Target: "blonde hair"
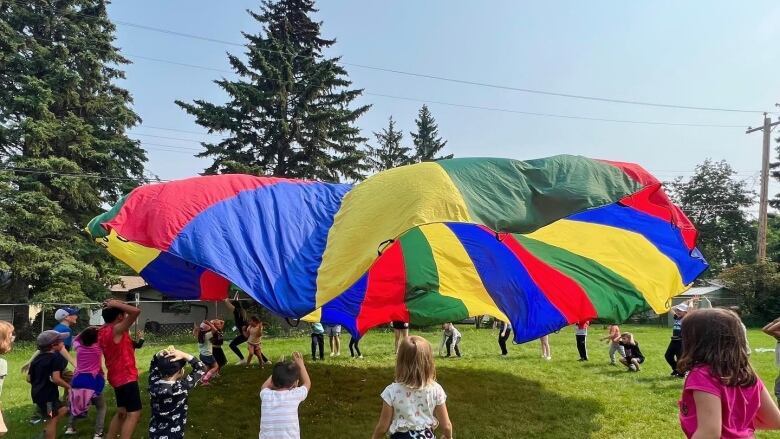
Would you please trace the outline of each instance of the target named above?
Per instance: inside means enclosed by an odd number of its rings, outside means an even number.
[[[12,337],[14,330],[14,328],[12,324],[6,321],[0,320],[0,354],[4,354],[10,351],[12,346]]]
[[[418,389],[426,387],[435,381],[436,377],[436,373],[432,348],[429,342],[424,338],[417,336],[410,336],[402,339],[399,345],[395,373],[395,381],[405,385],[412,389]]]
[[[636,344],[633,334],[630,332],[625,332],[621,334],[621,337],[628,337],[630,343],[632,344]]]

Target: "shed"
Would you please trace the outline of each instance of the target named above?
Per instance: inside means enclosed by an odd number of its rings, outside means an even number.
[[[699,296],[702,300],[701,307],[723,307],[736,306],[740,305],[740,299],[734,292],[723,286],[714,283],[708,286],[693,287],[672,299],[671,305],[672,307]],[[673,324],[673,313],[666,313],[668,318],[667,323],[670,328]]]

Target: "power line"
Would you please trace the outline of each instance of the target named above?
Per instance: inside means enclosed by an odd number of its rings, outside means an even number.
[[[127,177],[113,177],[100,174],[78,173],[67,173],[47,170],[28,168],[6,167],[0,167],[0,171],[10,171],[15,173],[30,174],[38,174],[53,175],[74,178],[92,178],[116,181],[150,182],[165,181],[170,181],[168,180],[163,180],[151,179],[144,177],[135,178]]]
[[[363,95],[407,101],[477,110],[518,114],[539,117],[556,118],[602,122],[662,126],[702,127],[707,128],[737,128],[744,129],[747,125],[735,125],[700,123],[684,123],[657,121],[649,121],[603,118],[584,116],[549,113],[534,112],[502,108],[481,106],[448,102],[426,99],[402,96],[391,95],[382,93],[364,92]],[[128,55],[129,57],[150,60],[156,62],[180,66],[210,70],[226,73],[234,73],[228,71],[205,66],[169,61],[157,58],[145,57],[134,55]],[[272,78],[262,78],[266,80],[279,82],[279,80]]]

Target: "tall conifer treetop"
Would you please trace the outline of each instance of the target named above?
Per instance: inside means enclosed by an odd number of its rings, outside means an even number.
[[[374,132],[378,146],[376,147],[368,147],[369,151],[367,160],[372,170],[378,172],[413,163],[413,158],[410,153],[411,148],[401,146],[401,142],[403,138],[403,132],[395,129],[395,122],[391,116],[388,122],[388,126],[380,132]]]
[[[226,138],[218,143],[204,143],[205,151],[198,157],[212,157],[214,162],[204,172],[210,174],[237,172],[332,181],[361,179],[367,169],[364,161],[365,153],[359,148],[366,140],[355,125],[356,121],[370,106],[351,107],[354,100],[361,95],[362,90],[351,89],[346,70],[338,64],[340,58],[326,58],[321,52],[334,44],[336,40],[323,39],[320,34],[321,23],[312,20],[311,15],[317,11],[312,0],[281,0],[277,2],[264,1],[261,13],[249,12],[262,28],[259,34],[243,33],[246,40],[246,61],[229,54],[227,58],[240,79],[215,81],[228,95],[228,102],[220,105],[196,99],[193,103],[176,102],[186,111],[195,116],[196,122],[212,132],[225,134]]]
[[[411,132],[415,149],[415,156],[414,158],[416,162],[430,161],[453,158],[452,154],[444,156],[436,156],[445,146],[447,142],[443,140],[438,134],[438,127],[431,113],[426,105],[423,105],[418,114],[418,118],[415,121],[417,128],[417,132]]]

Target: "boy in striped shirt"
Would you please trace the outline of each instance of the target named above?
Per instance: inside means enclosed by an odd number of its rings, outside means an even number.
[[[292,361],[281,361],[276,363],[273,368],[272,374],[261,387],[260,396],[261,402],[260,439],[300,439],[300,430],[298,416],[298,406],[306,398],[311,387],[311,381],[300,353],[294,352]]]

